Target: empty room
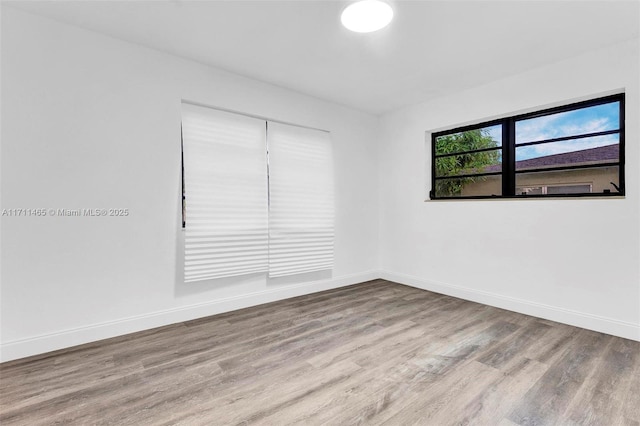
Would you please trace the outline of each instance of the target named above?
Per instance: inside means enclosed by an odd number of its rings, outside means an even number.
[[[0,0],[0,212],[0,425],[43,425],[549,425],[640,426],[640,3],[636,0],[298,0],[34,1]]]

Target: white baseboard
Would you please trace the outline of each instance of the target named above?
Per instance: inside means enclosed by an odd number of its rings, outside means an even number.
[[[271,302],[377,279],[379,275],[377,271],[366,272],[293,285],[289,285],[248,294],[232,297],[130,317],[118,320],[105,322],[19,340],[10,341],[0,345],[0,363],[91,342],[199,318]]]
[[[640,341],[640,324],[636,324],[596,315],[585,313],[511,297],[440,282],[432,281],[409,275],[387,271],[380,271],[379,277],[386,280],[463,299],[520,313],[600,332],[633,340]]]
[[[371,271],[282,287],[161,311],[126,318],[3,343],[0,347],[0,362],[4,362],[122,335],[249,307],[280,300],[355,284],[379,278],[425,290],[431,291],[512,311],[625,338],[640,341],[640,324],[637,324],[533,302],[445,283],[427,280],[418,277],[382,270],[384,271]]]

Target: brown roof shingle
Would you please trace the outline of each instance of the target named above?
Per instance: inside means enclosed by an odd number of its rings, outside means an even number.
[[[516,170],[521,170],[543,168],[550,167],[548,168],[582,164],[596,164],[606,162],[619,161],[619,144],[609,145],[564,153],[545,156],[519,161],[516,162]],[[485,168],[484,172],[498,172],[502,170],[502,165],[494,165]]]
[[[613,144],[604,146],[576,151],[534,158],[526,160],[516,161],[516,170],[556,166],[560,166],[581,164],[588,163],[597,163],[615,161],[619,160],[619,144]]]

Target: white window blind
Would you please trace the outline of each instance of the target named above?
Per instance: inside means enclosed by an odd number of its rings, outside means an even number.
[[[185,281],[188,282],[268,271],[268,219],[265,121],[257,119],[207,108],[183,104],[183,123],[184,186],[186,207],[185,240]]]
[[[274,277],[333,268],[334,214],[332,148],[329,133],[290,125],[268,122],[269,172],[270,203],[269,210],[269,276]]]

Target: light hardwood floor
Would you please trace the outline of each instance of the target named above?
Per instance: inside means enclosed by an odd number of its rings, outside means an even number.
[[[340,425],[363,424],[408,425],[640,425],[640,343],[635,342],[379,280],[124,336],[0,365],[0,425],[104,424],[109,425],[290,425]]]

